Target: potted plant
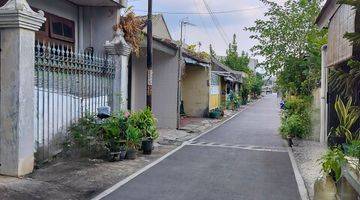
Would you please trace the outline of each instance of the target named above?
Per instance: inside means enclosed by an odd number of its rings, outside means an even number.
[[[108,157],[109,161],[114,161],[119,160],[120,156],[120,127],[118,119],[114,116],[112,116],[108,118],[101,124],[101,127],[103,131],[103,138],[105,142],[105,145],[109,152]]]
[[[126,157],[126,152],[127,154],[126,147],[125,146],[121,146],[120,148],[120,152],[119,159],[121,161],[125,159]]]
[[[150,109],[148,108],[146,108],[142,113],[143,120],[145,121],[145,126],[143,131],[143,135],[142,146],[143,154],[151,154],[153,149],[153,141],[157,139],[159,136],[156,126],[156,120],[153,115]]]
[[[327,151],[327,153],[321,158],[322,170],[333,178],[336,182],[340,179],[342,174],[341,169],[341,168],[346,162],[347,161],[344,154],[341,150],[340,148],[335,148]]]
[[[146,108],[145,110],[134,113],[130,116],[129,120],[129,124],[137,128],[141,131],[142,140],[141,151],[142,149],[144,154],[150,154],[152,153],[153,145],[153,141],[159,137],[156,126],[156,120],[153,115],[150,108]]]
[[[123,146],[124,146],[125,133],[127,126],[127,118],[124,113],[125,112],[119,112],[119,113],[111,115],[110,117],[106,119],[102,122],[101,127],[103,134],[103,138],[105,142],[105,145],[108,150],[109,154],[108,156],[110,161],[114,161],[122,159],[126,153],[126,151]]]
[[[333,147],[336,146],[341,146],[347,142],[345,141],[351,141],[357,139],[359,139],[360,136],[359,131],[355,132],[356,133],[351,132],[352,126],[356,123],[360,116],[360,111],[358,107],[352,105],[352,99],[350,98],[345,106],[344,102],[343,102],[340,97],[337,97],[335,104],[335,109],[339,121],[339,125],[335,128],[331,128],[330,133],[328,138],[328,142],[329,146]]]
[[[126,155],[126,159],[132,159],[130,160],[136,159],[136,152],[139,147],[139,146],[141,139],[141,131],[137,128],[131,125],[130,124],[127,128],[125,136],[126,140],[126,146],[127,150]]]
[[[159,136],[158,132],[157,131],[155,126],[150,126],[152,127],[148,127],[147,131],[146,136],[142,141],[142,146],[143,154],[151,155],[153,148],[153,141],[157,139]]]
[[[213,119],[220,119],[221,118],[221,114],[222,114],[220,109],[218,108],[214,109],[209,112],[209,117]]]

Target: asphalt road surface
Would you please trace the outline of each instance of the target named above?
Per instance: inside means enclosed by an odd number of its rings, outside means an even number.
[[[217,128],[185,146],[159,163],[120,187],[102,199],[111,200],[296,200],[300,199],[298,188],[289,156],[284,142],[279,136],[277,132],[280,123],[279,112],[276,95],[268,95],[259,102],[251,106],[236,117]]]

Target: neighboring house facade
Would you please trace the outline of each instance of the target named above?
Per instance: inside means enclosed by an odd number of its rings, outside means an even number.
[[[153,27],[153,36],[157,37],[158,38],[167,39],[172,40],[172,37],[168,27],[164,18],[162,14],[155,14],[157,15],[153,15],[152,21]],[[147,20],[147,16],[140,16],[140,17],[143,21]],[[146,35],[147,31],[147,26],[144,26],[143,30],[142,30]]]
[[[328,44],[322,47],[322,64],[321,97],[321,123],[320,140],[323,144],[327,142],[327,137],[331,128],[337,126],[338,122],[336,113],[334,108],[334,104],[337,96],[339,95],[330,88],[329,87],[329,69],[334,69],[341,70],[346,72],[349,68],[348,64],[347,64],[350,59],[360,59],[360,50],[359,46],[351,44],[344,36],[345,33],[360,32],[360,15],[350,5],[339,5],[337,0],[327,0],[318,17],[315,23],[321,28],[328,28]]]
[[[157,119],[159,128],[177,128],[178,124],[178,116],[179,86],[179,82],[177,81],[179,78],[179,57],[178,59],[179,47],[172,40],[171,35],[162,15],[154,15],[153,20],[153,75],[152,98],[152,107],[154,115]],[[129,88],[131,88],[129,96],[129,109],[133,111],[144,109],[146,106],[147,69],[146,40],[142,40],[140,55],[132,55],[131,63],[129,66],[130,71]],[[146,34],[146,24],[142,31]],[[142,20],[146,20],[146,16],[141,16]]]
[[[221,63],[218,59],[214,58],[211,59],[212,70],[211,75],[214,82],[219,83],[218,86],[214,84],[214,88],[219,88],[219,92],[213,93],[210,96],[210,108],[212,109],[217,108],[224,105],[229,97],[231,91],[235,93],[236,94],[240,91],[241,87],[242,82],[243,84],[243,78],[247,75],[243,72],[237,71],[231,69],[227,66]],[[217,89],[214,89],[214,91],[217,91]]]
[[[113,0],[91,0],[87,1],[81,0],[27,0],[32,9],[44,11],[46,19],[47,19],[42,27],[36,34],[36,39],[38,40],[71,47],[76,51],[91,51],[99,53],[104,53],[104,42],[112,39],[113,35],[112,27],[117,23],[118,17],[120,14],[120,8],[126,6],[125,1]],[[0,0],[0,6],[3,6],[8,0]]]
[[[34,161],[46,161],[59,152],[63,145],[64,138],[69,127],[79,119],[89,113],[96,113],[98,108],[104,106],[110,106],[114,108],[115,96],[119,92],[119,67],[121,63],[116,52],[107,51],[104,46],[106,42],[113,40],[114,34],[113,27],[118,21],[120,10],[126,6],[126,1],[116,0],[0,0],[1,62],[0,81],[0,102],[0,128],[0,174],[20,176],[31,172],[34,166]],[[112,44],[108,43],[108,51]]]
[[[154,39],[153,44],[153,74],[152,97],[152,109],[154,114],[157,119],[159,128],[177,128],[178,112],[178,93],[179,85],[177,80],[179,75],[178,47],[167,42],[161,39]],[[130,67],[130,74],[131,74],[129,82],[131,90],[129,101],[130,101],[130,109],[133,111],[137,111],[146,107],[147,66],[146,59],[146,41],[144,41],[139,56],[133,55],[132,56]]]
[[[209,112],[210,96],[210,84],[211,68],[210,61],[203,59],[197,57],[188,53],[184,52],[183,56],[184,58],[185,65],[182,71],[183,71],[181,81],[181,98],[182,106],[184,110],[184,115],[192,117],[207,117]]]

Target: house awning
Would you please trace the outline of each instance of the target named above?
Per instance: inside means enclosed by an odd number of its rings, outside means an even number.
[[[126,0],[67,0],[75,4],[82,6],[93,6],[97,7],[98,6],[119,7],[126,7]]]
[[[213,73],[224,78],[224,80],[232,82],[243,83],[243,80],[241,74],[240,76],[235,74],[229,73],[231,72],[221,71],[212,71],[212,73]]]
[[[211,72],[219,76],[226,77],[230,76],[230,73],[229,72],[219,71],[213,71]]]
[[[187,65],[195,65],[204,67],[209,68],[212,66],[208,63],[203,63],[196,60],[188,57],[184,57],[184,60]]]

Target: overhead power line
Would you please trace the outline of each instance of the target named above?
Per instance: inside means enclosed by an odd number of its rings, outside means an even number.
[[[200,18],[201,24],[203,29],[204,29],[207,36],[208,40],[211,40],[210,34],[210,30],[209,32],[208,29],[205,23],[205,20],[203,15],[199,15],[198,17]],[[193,2],[198,12],[200,12],[201,8],[200,7],[197,3],[197,0],[193,0]]]
[[[222,27],[220,23],[217,18],[213,12],[211,8],[206,1],[207,0],[202,0],[202,1],[204,4],[215,26],[223,40],[224,40],[226,46],[228,43],[228,39],[226,33]]]
[[[208,12],[178,12],[160,11],[154,11],[153,13],[161,14],[178,15],[212,15]],[[239,13],[248,11],[253,10],[255,10],[263,8],[264,7],[251,7],[253,8],[243,9],[232,10],[216,11],[212,11],[212,14],[218,15],[219,14],[226,14]],[[146,10],[134,9],[134,11],[139,12],[147,12]]]

